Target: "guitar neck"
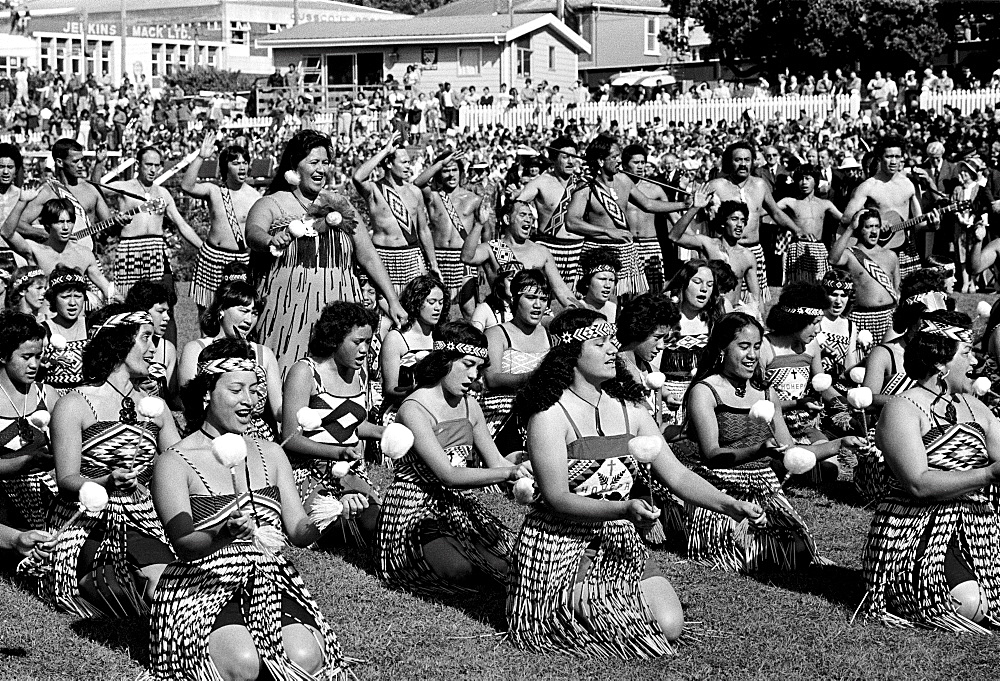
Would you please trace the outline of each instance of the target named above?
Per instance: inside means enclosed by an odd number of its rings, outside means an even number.
[[[113,218],[97,223],[73,233],[73,239],[79,239],[88,237],[103,232],[112,226],[115,222],[117,218]],[[136,215],[143,210],[143,206],[138,206],[118,215],[118,217],[131,217]]]
[[[910,228],[928,220],[929,216],[924,214],[890,226],[887,231],[893,233]],[[937,209],[938,213],[942,215],[952,212],[960,208],[960,204],[950,204],[950,205]]]

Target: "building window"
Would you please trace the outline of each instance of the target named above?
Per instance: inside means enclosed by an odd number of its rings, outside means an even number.
[[[163,45],[158,43],[151,43],[151,76],[155,77],[163,74]]]
[[[660,44],[658,39],[658,35],[660,30],[658,17],[647,17],[645,20],[645,34],[644,55],[654,55],[658,56],[660,53]]]
[[[555,46],[548,46],[548,69],[553,72],[556,68],[556,50]]]
[[[0,56],[0,74],[4,75],[11,78],[19,68],[21,64],[21,58],[14,56]]]
[[[458,48],[458,75],[463,76],[475,76],[481,74],[481,48]]]
[[[517,76],[527,78],[531,76],[531,60],[532,50],[520,47],[517,47]]]
[[[248,44],[250,31],[250,24],[247,22],[230,21],[230,42],[233,44]]]
[[[284,24],[274,23],[269,23],[267,31],[269,34],[273,34],[278,33],[289,27]]]
[[[207,66],[215,68],[218,67],[218,47],[207,47]]]

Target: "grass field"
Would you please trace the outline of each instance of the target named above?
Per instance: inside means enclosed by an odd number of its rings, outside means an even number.
[[[639,663],[606,662],[526,654],[504,643],[503,595],[489,593],[466,602],[438,603],[384,589],[364,563],[352,555],[288,551],[334,628],[347,655],[357,660],[352,669],[359,679],[574,679],[855,679],[994,679],[1000,666],[1000,640],[933,632],[892,630],[881,625],[849,622],[864,590],[860,567],[861,552],[870,517],[846,483],[823,495],[807,489],[791,489],[791,502],[812,528],[821,553],[837,565],[790,574],[762,574],[752,578],[720,572],[684,560],[682,552],[656,550],[652,557],[672,582],[684,606],[692,637],[675,658]],[[143,623],[81,623],[47,609],[23,588],[11,582],[9,568],[0,574],[0,679],[135,679],[146,660],[146,629]],[[520,523],[521,509],[503,499],[489,499],[494,509],[514,528]],[[193,311],[182,303],[179,326],[183,341],[194,333]],[[961,309],[974,309],[979,296],[961,296]],[[384,472],[376,471],[378,481],[388,481]]]

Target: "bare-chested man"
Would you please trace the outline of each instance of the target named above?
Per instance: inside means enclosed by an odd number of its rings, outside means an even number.
[[[904,141],[893,137],[886,137],[879,141],[874,150],[880,166],[875,175],[862,182],[853,192],[841,219],[841,230],[852,224],[857,213],[867,207],[876,209],[884,219],[891,215],[894,220],[906,220],[923,215],[912,181],[902,172]],[[897,257],[902,278],[920,268],[920,257],[914,244],[916,238],[911,234],[903,237],[901,244],[893,249]],[[937,215],[933,213],[927,217],[932,224],[938,223]]]
[[[93,252],[71,238],[76,226],[76,208],[70,200],[65,198],[52,198],[43,205],[38,221],[47,233],[47,240],[40,243],[22,236],[16,230],[17,223],[24,208],[39,191],[32,189],[22,189],[20,200],[11,213],[13,217],[4,224],[0,234],[13,250],[28,262],[36,265],[49,277],[57,264],[84,273],[103,297],[103,301],[91,291],[87,291],[87,309],[95,309],[116,296],[113,286],[104,275]]]
[[[570,231],[585,236],[583,251],[601,248],[610,248],[616,253],[622,265],[616,289],[618,295],[633,295],[646,292],[649,288],[626,217],[626,207],[630,202],[650,213],[663,213],[684,210],[685,204],[653,199],[638,189],[628,177],[620,173],[621,161],[621,148],[612,136],[601,134],[596,137],[586,149],[586,163],[592,176],[575,188],[567,214],[567,224]]]
[[[656,215],[641,209],[630,201],[626,208],[626,220],[638,253],[640,262],[651,291],[659,292],[663,290],[666,283],[661,245],[656,230]],[[641,145],[635,144],[625,148],[622,154],[622,162],[625,170],[640,177],[645,176],[648,168],[648,150]],[[637,179],[636,186],[642,193],[651,198],[663,201],[670,201],[663,188],[644,179]]]
[[[530,180],[517,196],[517,200],[533,204],[538,214],[538,228],[532,238],[537,244],[546,247],[552,254],[563,279],[571,289],[578,277],[579,259],[584,239],[568,230],[566,223],[566,215],[570,202],[578,161],[575,141],[563,135],[549,144],[550,167],[547,171]]]
[[[799,198],[786,197],[779,200],[777,206],[791,215],[798,228],[797,232],[791,235],[791,242],[787,245],[784,256],[784,284],[801,281],[819,284],[828,270],[828,251],[822,241],[824,224],[827,217],[840,221],[842,214],[831,201],[819,198],[814,194],[820,178],[820,169],[812,165],[801,165],[793,173],[792,179],[799,192]]]
[[[553,295],[562,307],[576,307],[578,303],[560,275],[552,255],[547,249],[528,239],[535,225],[535,216],[530,204],[515,200],[506,206],[506,212],[499,217],[502,233],[499,238],[482,243],[482,223],[477,221],[463,248],[462,259],[464,263],[474,266],[487,265],[489,272],[497,273],[503,265],[517,260],[526,269],[537,269],[544,272]]]
[[[147,146],[137,152],[137,176],[131,180],[115,182],[109,186],[144,198],[139,199],[123,194],[119,195],[119,206],[122,212],[136,211],[130,222],[123,226],[115,255],[114,278],[119,294],[125,297],[134,284],[140,281],[152,281],[164,284],[171,294],[171,306],[176,302],[163,226],[164,216],[170,219],[183,237],[197,249],[201,248],[202,240],[180,214],[170,193],[161,186],[155,185],[154,181],[163,169],[162,155],[156,148]]]
[[[372,241],[395,288],[400,291],[414,278],[429,269],[439,273],[433,237],[428,226],[420,192],[409,182],[412,172],[410,159],[406,150],[398,147],[399,133],[393,133],[387,143],[377,154],[360,165],[352,176],[354,186],[367,203],[373,231]],[[370,179],[375,169],[380,166],[384,171],[383,178],[374,181]]]
[[[859,328],[871,332],[875,344],[880,343],[891,327],[892,317],[899,298],[900,273],[898,258],[892,250],[880,247],[878,243],[882,223],[879,211],[872,209],[865,209],[856,214],[857,228],[844,230],[832,247],[829,258],[830,265],[839,268],[846,268],[854,284],[854,303],[849,317]],[[850,241],[857,239],[856,245],[850,248]]]
[[[186,169],[181,185],[182,190],[189,195],[207,201],[210,225],[209,232],[199,252],[189,291],[200,312],[210,305],[222,280],[223,270],[231,261],[249,265],[249,255],[245,235],[246,217],[254,203],[260,198],[259,192],[246,183],[250,160],[248,151],[242,146],[233,145],[223,149],[219,157],[219,170],[222,186],[209,182],[197,182],[203,161],[214,155],[216,136],[213,131],[205,135],[199,154]]]
[[[751,301],[742,303],[750,308],[749,312],[759,318],[763,313],[760,286],[757,279],[756,259],[752,251],[739,243],[748,219],[749,209],[745,204],[734,201],[725,201],[720,205],[712,222],[711,234],[719,234],[719,237],[685,232],[701,210],[710,205],[712,196],[704,191],[696,191],[692,196],[693,204],[670,231],[669,238],[683,247],[698,251],[708,260],[720,260],[727,263],[737,278],[738,284],[734,289],[725,295],[731,309],[737,309],[744,297]],[[744,296],[745,289],[748,293]]]
[[[725,149],[722,159],[722,175],[709,182],[705,190],[710,193],[714,192],[721,201],[736,201],[747,204],[749,211],[747,223],[740,243],[750,249],[754,254],[756,261],[757,279],[759,283],[763,300],[770,300],[770,293],[764,252],[760,245],[760,219],[765,212],[781,227],[795,233],[798,229],[792,220],[779,209],[773,198],[768,184],[764,179],[752,176],[754,152],[752,147],[747,141],[738,141],[731,144]],[[751,302],[745,298],[743,302]]]
[[[448,289],[452,300],[458,302],[464,318],[470,319],[476,307],[477,279],[477,269],[462,262],[461,255],[465,241],[477,220],[484,221],[488,218],[483,198],[460,186],[462,177],[461,160],[453,151],[449,151],[426,168],[414,181],[414,185],[421,190],[427,209],[437,263],[443,282]]]

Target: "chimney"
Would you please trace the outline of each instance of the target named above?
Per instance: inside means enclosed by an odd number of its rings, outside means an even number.
[[[556,16],[560,21],[564,21],[565,17],[565,0],[556,0]]]

